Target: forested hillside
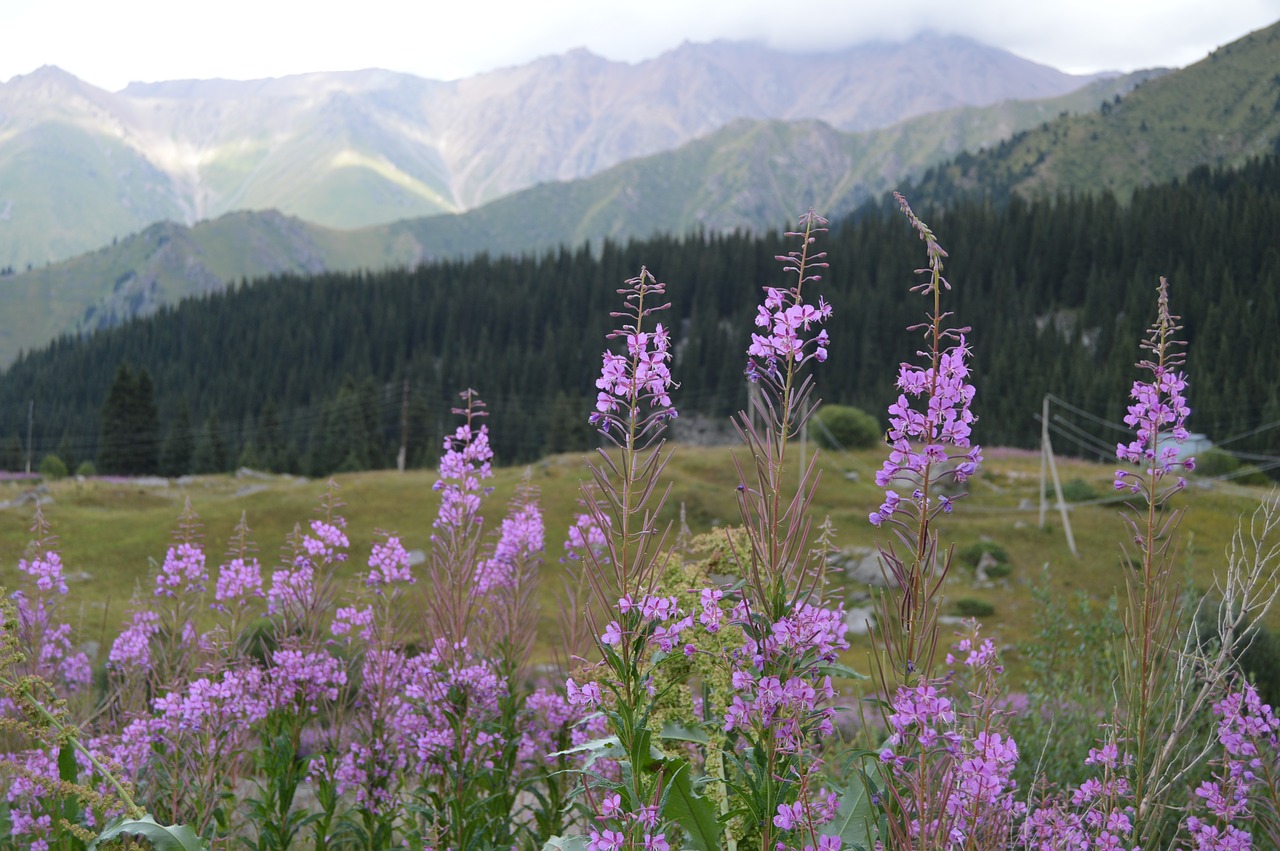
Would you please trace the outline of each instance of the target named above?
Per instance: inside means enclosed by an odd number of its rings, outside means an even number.
[[[937,200],[976,192],[1000,199],[1013,192],[1025,197],[1108,188],[1124,200],[1135,188],[1165,182],[1183,174],[1194,164],[1235,167],[1254,157],[1280,150],[1280,25],[1276,23],[1219,48],[1204,59],[1173,74],[1148,81],[1129,94],[1115,97],[1098,111],[1063,118],[1017,134],[984,151],[958,156],[953,161],[929,170],[918,184],[921,192]]]
[[[515,259],[485,257],[400,271],[270,279],[190,301],[86,339],[65,338],[44,350],[22,356],[0,379],[0,428],[7,467],[20,463],[29,401],[34,401],[35,459],[54,451],[71,464],[98,457],[103,403],[122,363],[148,371],[161,424],[149,456],[169,473],[245,464],[310,473],[394,464],[407,406],[410,462],[432,462],[456,391],[473,386],[490,405],[495,447],[504,463],[585,446],[593,439],[586,424],[616,288],[644,264],[669,286],[681,414],[726,417],[745,402],[744,355],[762,285],[780,283],[781,238],[776,235],[661,239]],[[1280,161],[1274,155],[1237,171],[1199,170],[1180,182],[1136,190],[1126,206],[1105,193],[995,206],[974,202],[923,212],[947,250],[957,319],[971,326],[979,392],[977,439],[986,444],[1035,445],[1041,397],[1049,391],[1113,422],[1122,418],[1138,340],[1153,316],[1155,287],[1161,274],[1170,278],[1173,309],[1185,317],[1194,429],[1220,439],[1280,419],[1280,339]],[[904,326],[919,321],[925,306],[907,292],[924,252],[898,214],[868,208],[834,228],[825,243],[832,264],[822,290],[833,305],[831,359],[818,379],[821,397],[880,412],[892,397],[896,364],[912,354]],[[1280,451],[1280,430],[1272,428],[1234,447]]]

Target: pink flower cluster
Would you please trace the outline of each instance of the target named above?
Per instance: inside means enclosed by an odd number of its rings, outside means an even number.
[[[24,559],[19,560],[18,566],[19,570],[33,577],[36,581],[36,587],[42,591],[50,591],[55,590],[60,594],[68,594],[68,588],[63,573],[63,567],[60,556],[57,552],[40,552],[40,554],[30,560]]]
[[[260,563],[256,558],[235,558],[221,566],[215,588],[215,607],[225,612],[227,603],[233,605],[242,605],[250,599],[264,597]]]
[[[1229,693],[1212,708],[1218,717],[1217,738],[1224,752],[1210,780],[1203,781],[1194,793],[1196,802],[1207,811],[1208,819],[1190,815],[1183,825],[1196,851],[1222,851],[1252,848],[1252,834],[1235,824],[1249,819],[1252,795],[1259,789],[1264,791],[1273,774],[1276,756],[1280,751],[1280,722],[1269,705],[1264,704],[1253,686],[1247,683],[1239,690]]]
[[[159,614],[149,610],[134,611],[130,624],[114,639],[108,661],[109,666],[118,670],[131,669],[146,671],[151,668],[150,641],[159,631]]]
[[[902,478],[916,486],[929,481],[933,467],[954,462],[951,474],[957,483],[962,483],[975,472],[982,459],[980,447],[970,445],[971,425],[976,420],[970,409],[976,388],[967,382],[969,371],[966,361],[970,354],[964,336],[960,335],[955,345],[939,354],[938,366],[920,369],[904,363],[900,367],[897,385],[901,391],[897,401],[889,407],[889,428],[887,436],[892,448],[888,457],[876,475],[876,484],[884,489]],[[886,499],[879,509],[870,515],[870,522],[877,526],[890,518],[899,507],[901,496],[893,490],[886,490]],[[923,411],[914,409],[907,396],[927,398]],[[925,499],[918,489],[911,498],[918,503]],[[949,502],[942,502],[943,510],[949,510]],[[966,451],[948,451],[947,446]],[[920,505],[926,512],[932,506]]]
[[[607,548],[608,542],[605,531],[601,526],[596,517],[588,513],[578,513],[568,530],[565,544],[566,556],[570,561],[580,560],[585,552],[590,552],[598,559],[602,558]],[[606,515],[602,515],[607,524],[611,519]]]
[[[397,583],[414,584],[416,580],[412,573],[409,555],[398,537],[388,535],[384,543],[374,543],[368,562],[369,572],[366,577],[365,584],[370,587],[379,588]]]
[[[785,237],[800,237],[803,241],[801,247],[775,258],[783,264],[785,271],[797,275],[794,285],[788,288],[764,287],[765,297],[763,305],[758,306],[755,326],[768,330],[767,334],[752,334],[752,341],[747,351],[748,356],[747,377],[756,382],[762,373],[771,377],[780,376],[781,365],[798,366],[811,358],[821,362],[826,361],[829,338],[825,328],[812,337],[805,338],[815,325],[823,324],[832,314],[832,307],[820,296],[816,305],[805,302],[804,284],[821,282],[821,276],[813,272],[827,267],[825,252],[811,253],[817,234],[826,231],[827,220],[810,210],[798,220],[798,232],[787,232]]]
[[[779,361],[800,363],[807,359],[805,349],[811,348],[810,356],[820,362],[826,361],[829,336],[824,328],[816,336],[806,339],[801,332],[809,332],[812,326],[824,323],[831,316],[832,307],[820,296],[816,306],[801,302],[799,290],[784,290],[773,287],[763,287],[766,295],[763,305],[759,306],[755,323],[758,327],[770,329],[769,335],[752,334],[752,342],[748,349],[748,356],[763,359],[770,371],[776,370]]]
[[[628,812],[624,807],[621,795],[617,793],[608,793],[600,804],[597,821],[613,825],[616,829],[607,828],[601,829],[593,828],[589,831],[587,847],[589,851],[621,851],[628,846],[627,835],[631,830],[639,830],[645,851],[670,851],[670,846],[663,832],[658,830],[658,808],[654,806],[639,807],[636,812]]]
[[[515,581],[518,567],[539,556],[544,548],[544,532],[541,512],[536,503],[530,502],[514,506],[502,522],[499,539],[490,558],[483,560],[477,567],[474,592],[477,597],[484,597],[495,588],[509,586]]]
[[[1157,480],[1176,469],[1191,471],[1195,465],[1193,457],[1179,461],[1180,447],[1189,435],[1184,423],[1191,412],[1185,398],[1186,380],[1181,372],[1156,365],[1152,367],[1153,377],[1151,382],[1134,381],[1130,396],[1134,401],[1124,419],[1126,424],[1136,429],[1136,438],[1128,444],[1117,443],[1116,453],[1118,460],[1144,464],[1146,474]],[[1123,469],[1115,473],[1115,486],[1117,490],[1127,489],[1134,493],[1141,491],[1141,480]],[[1185,486],[1185,481],[1179,478],[1179,487]],[[1162,435],[1161,430],[1167,428],[1169,433]]]
[[[434,489],[441,492],[441,505],[433,525],[438,529],[447,527],[462,529],[478,522],[482,494],[488,492],[482,488],[481,481],[492,476],[491,461],[493,454],[489,442],[487,425],[475,429],[468,423],[457,427],[453,435],[444,439],[443,446],[445,451],[439,465],[439,480],[433,485]]]
[[[301,552],[294,559],[293,563],[273,572],[271,586],[267,593],[268,613],[273,615],[286,613],[299,614],[311,605],[315,588],[316,568],[328,568],[345,561],[348,555],[344,550],[349,547],[349,540],[342,530],[345,526],[345,518],[333,517],[330,521],[314,520],[310,523],[311,534],[304,537],[300,543]]]
[[[879,757],[906,791],[901,799],[910,817],[909,831],[913,837],[930,837],[931,841],[946,839],[945,847],[988,847],[986,843],[1006,837],[1015,821],[1027,813],[1025,804],[1017,800],[1013,774],[1019,759],[1018,745],[983,713],[990,710],[995,691],[987,687],[1000,667],[992,641],[978,641],[978,624],[972,621],[947,656],[948,665],[962,660],[973,680],[969,694],[976,707],[962,714],[946,692],[947,687],[955,687],[954,672],[946,680],[924,681],[896,688],[888,721],[891,734]]]
[[[801,830],[812,834],[816,829],[835,820],[838,812],[838,796],[833,792],[828,791],[789,804],[780,803],[772,820],[774,826],[783,831]],[[807,851],[840,851],[843,841],[837,836],[818,836],[817,846],[809,845],[804,846]]]
[[[628,352],[625,356],[607,351],[603,353],[602,373],[595,386],[599,389],[596,406],[597,414],[591,422],[605,421],[597,415],[616,413],[624,406],[633,407],[643,400],[647,400],[652,407],[667,410],[670,416],[675,416],[668,391],[674,386],[668,366],[670,356],[670,333],[659,322],[653,332],[630,332],[623,334]]]
[[[269,677],[261,668],[249,667],[224,671],[217,679],[207,677],[190,681],[183,690],[170,693],[155,699],[152,704],[158,715],[152,727],[152,735],[161,733],[172,737],[184,732],[205,732],[241,738],[246,725],[262,720],[278,703]]]
[[[901,194],[894,192],[895,198],[921,240],[925,241],[930,267],[916,271],[929,277],[911,290],[934,299],[929,321],[907,330],[923,330],[931,349],[916,353],[928,363],[924,368],[907,363],[900,364],[896,385],[900,391],[898,398],[888,409],[890,426],[886,436],[891,446],[890,454],[876,475],[876,485],[887,490],[885,502],[868,517],[872,525],[878,526],[894,517],[904,498],[889,486],[900,479],[913,489],[910,500],[919,516],[927,516],[936,511],[951,512],[952,500],[941,496],[935,505],[927,492],[939,473],[950,474],[958,484],[974,474],[982,459],[980,447],[970,444],[972,425],[976,420],[970,409],[976,390],[968,381],[970,352],[965,335],[969,328],[946,327],[945,323],[950,314],[940,311],[940,292],[952,287],[942,275],[944,252],[927,225],[917,217]],[[913,407],[911,399],[924,399],[923,411]]]
[[[1187,385],[1185,375],[1178,368],[1183,364],[1183,355],[1176,349],[1183,344],[1173,336],[1181,328],[1176,323],[1179,317],[1172,315],[1169,307],[1167,279],[1161,278],[1158,290],[1158,314],[1142,345],[1155,360],[1141,360],[1138,366],[1151,372],[1152,378],[1150,382],[1134,381],[1130,395],[1134,403],[1128,407],[1125,423],[1136,430],[1136,438],[1127,444],[1118,443],[1116,449],[1117,460],[1142,464],[1150,486],[1176,469],[1189,471],[1195,468],[1194,458],[1179,459],[1179,448],[1189,435],[1184,423],[1191,412],[1184,395]],[[1114,489],[1140,493],[1144,486],[1143,479],[1128,471],[1117,470],[1114,482]],[[1178,491],[1186,486],[1185,479],[1179,477],[1173,489]]]
[[[813,658],[816,662],[834,663],[841,652],[849,648],[844,612],[841,608],[830,608],[803,602],[791,613],[771,625],[768,635],[761,640],[747,636],[742,651],[756,669],[763,670],[767,662],[789,659]],[[733,619],[740,622],[748,617],[746,606],[740,602],[734,609]]]
[[[639,275],[626,281],[626,287],[619,290],[627,302],[625,310],[610,315],[628,320],[619,328],[606,335],[606,339],[623,338],[626,344],[626,354],[622,355],[606,350],[602,356],[602,372],[595,384],[598,390],[595,412],[590,415],[589,422],[607,433],[614,427],[624,434],[633,429],[641,433],[677,415],[670,397],[670,390],[677,386],[672,379],[669,368],[671,357],[671,337],[668,329],[658,322],[652,332],[644,330],[645,319],[653,313],[667,308],[670,304],[653,304],[665,295],[665,287],[643,267]],[[648,402],[651,412],[643,416],[639,410],[641,402]]]
[[[155,595],[173,598],[179,593],[203,593],[208,580],[205,564],[205,554],[198,545],[184,543],[168,549],[164,562],[156,579]]]

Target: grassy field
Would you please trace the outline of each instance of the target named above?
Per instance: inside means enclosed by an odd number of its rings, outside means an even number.
[[[44,513],[53,522],[71,588],[65,611],[88,641],[108,642],[120,628],[134,594],[147,595],[186,498],[200,516],[211,568],[220,561],[230,534],[243,513],[249,522],[265,572],[272,570],[289,530],[315,516],[326,482],[288,477],[214,476],[157,484],[67,480],[49,483]],[[1013,651],[1009,662],[1018,670],[1016,646],[1032,634],[1035,622],[1033,587],[1047,583],[1055,595],[1085,594],[1102,601],[1123,587],[1120,545],[1126,534],[1117,503],[1073,507],[1070,517],[1081,555],[1071,556],[1056,512],[1050,512],[1046,528],[1038,527],[1039,456],[1028,451],[989,449],[981,474],[970,481],[970,494],[942,526],[942,539],[960,547],[990,539],[1007,551],[1014,569],[1010,577],[978,585],[971,569],[957,564],[945,586],[948,613],[956,600],[970,596],[993,604],[995,613],[983,619],[986,629]],[[353,549],[347,572],[362,572],[377,529],[398,533],[408,549],[427,549],[438,498],[431,488],[434,471],[379,472],[337,476]],[[543,608],[537,655],[547,659],[557,645],[557,608],[560,603],[563,542],[586,470],[581,454],[551,457],[529,467],[498,469],[485,518],[496,524],[526,469],[541,492],[547,531],[547,555],[541,590]],[[1199,588],[1209,588],[1240,514],[1252,511],[1268,490],[1195,481],[1174,503],[1186,509],[1174,568]],[[737,515],[731,449],[677,446],[666,472],[672,491],[664,514],[678,525],[681,506],[691,531],[698,533],[734,523]],[[869,547],[888,537],[865,520],[882,498],[872,479],[884,455],[880,449],[856,453],[824,453],[819,460],[823,471],[814,507],[815,523],[828,515],[837,528],[839,545]],[[30,501],[0,510],[0,584],[11,590],[26,585],[16,566],[27,544],[34,507]],[[1110,496],[1112,466],[1062,459],[1059,463],[1062,479]],[[11,502],[32,488],[32,483],[0,483],[0,501]],[[864,645],[855,645],[848,661],[865,665]],[[850,601],[867,589],[846,585]]]

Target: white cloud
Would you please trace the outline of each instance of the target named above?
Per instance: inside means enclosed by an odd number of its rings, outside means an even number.
[[[0,80],[53,63],[99,86],[116,90],[129,81],[218,76],[241,79],[314,71],[382,67],[446,80],[583,46],[612,59],[638,62],[688,40],[757,39],[787,50],[835,49],[870,40],[902,40],[924,30],[967,36],[1065,70],[1078,72],[1189,64],[1217,46],[1280,19],[1280,0],[1240,0],[1223,6],[1198,0],[1095,0],[1067,3],[1030,3],[1025,0],[896,0],[892,3],[857,0],[815,0],[796,6],[763,0],[645,0],[631,3],[606,0],[486,0],[420,0],[302,1],[294,0],[222,0],[197,4],[180,0],[7,0],[0,4],[0,32],[5,34],[0,57]]]

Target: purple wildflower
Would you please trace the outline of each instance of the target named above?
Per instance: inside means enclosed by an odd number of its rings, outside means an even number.
[[[1174,348],[1184,344],[1172,337],[1182,327],[1177,324],[1178,316],[1170,314],[1167,279],[1161,277],[1158,292],[1158,316],[1141,347],[1152,353],[1153,360],[1143,359],[1138,367],[1151,371],[1150,382],[1134,381],[1130,395],[1134,403],[1128,407],[1125,423],[1136,430],[1136,438],[1127,444],[1117,444],[1116,453],[1119,460],[1145,465],[1145,473],[1151,486],[1173,470],[1194,470],[1194,458],[1179,460],[1179,446],[1189,437],[1185,422],[1190,413],[1184,394],[1187,386],[1185,374],[1180,370],[1184,356]],[[1124,470],[1115,473],[1115,489],[1139,493],[1145,487],[1142,478]],[[1179,477],[1174,490],[1185,488],[1185,480]]]
[[[943,322],[948,315],[939,308],[940,291],[951,287],[941,273],[946,252],[938,245],[930,229],[912,212],[904,197],[895,193],[902,210],[927,246],[930,268],[917,271],[930,274],[929,280],[913,287],[911,291],[934,297],[934,308],[929,322],[908,330],[923,329],[930,348],[917,354],[928,362],[922,367],[907,363],[900,364],[897,385],[900,392],[897,401],[888,408],[890,426],[886,435],[892,450],[876,477],[876,485],[886,489],[886,500],[868,519],[877,527],[892,517],[899,508],[901,496],[889,487],[896,481],[905,481],[914,488],[911,499],[921,516],[935,510],[950,512],[952,505],[950,497],[933,505],[926,492],[942,465],[950,465],[949,473],[960,484],[975,472],[982,459],[980,447],[971,444],[971,429],[976,419],[970,409],[976,390],[968,380],[970,351],[965,334],[969,329],[944,327]],[[923,410],[913,406],[912,399],[924,399]]]
[[[481,481],[492,476],[491,460],[494,456],[489,444],[487,426],[475,424],[475,419],[486,415],[485,406],[474,390],[468,389],[460,394],[467,406],[453,409],[453,413],[467,416],[467,422],[457,427],[453,435],[446,437],[443,442],[444,453],[439,464],[439,479],[432,488],[441,492],[441,505],[434,526],[438,529],[447,528],[463,529],[480,522],[479,510],[482,496],[489,491],[481,486]]]
[[[151,638],[159,632],[159,615],[153,611],[142,610],[135,612],[129,625],[114,640],[108,659],[109,666],[118,669],[135,668],[148,671],[151,665],[150,646]]]
[[[596,516],[590,513],[580,513],[575,516],[574,523],[568,529],[565,545],[568,560],[576,561],[582,558],[583,553],[590,551],[597,561],[603,559],[608,545],[606,534]],[[598,516],[611,526],[611,517],[602,513]]]
[[[256,558],[235,558],[220,567],[215,590],[215,599],[221,608],[225,609],[225,604],[239,605],[251,598],[260,598],[264,596],[260,564]]]
[[[205,564],[205,555],[199,546],[187,543],[183,543],[169,548],[160,572],[157,576],[155,592],[157,596],[173,597],[178,593],[200,593],[204,591],[208,580]]]
[[[41,551],[32,560],[20,559],[18,569],[35,578],[37,588],[42,591],[56,590],[60,594],[68,594],[68,588],[63,575],[63,567],[59,553],[52,551],[47,552]]]
[[[513,505],[506,518],[502,521],[499,539],[491,557],[480,562],[477,568],[475,582],[475,593],[481,597],[486,596],[493,588],[509,586],[517,580],[517,574],[520,566],[539,556],[544,547],[544,535],[542,515],[537,503],[530,501]]]
[[[669,304],[654,305],[648,302],[665,296],[665,284],[659,282],[643,266],[639,275],[626,281],[627,287],[618,291],[626,297],[627,309],[610,315],[631,320],[607,335],[606,339],[624,338],[627,354],[621,355],[605,350],[601,376],[595,383],[598,390],[596,410],[588,420],[606,432],[615,427],[625,434],[631,427],[643,432],[660,422],[677,417],[669,393],[677,386],[671,377],[669,369],[671,340],[669,331],[659,322],[651,332],[644,330],[644,319],[654,312],[668,308]],[[642,416],[639,409],[642,402],[647,402],[652,412]]]
[[[779,376],[782,370],[778,364],[785,364],[788,371],[812,358],[820,362],[826,361],[829,338],[825,329],[810,337],[804,336],[816,326],[824,323],[832,313],[832,307],[820,296],[816,305],[804,302],[804,284],[820,282],[821,275],[812,274],[810,270],[826,268],[825,251],[810,255],[811,246],[816,242],[816,234],[826,232],[827,221],[811,209],[799,218],[798,225],[802,232],[787,232],[785,237],[801,237],[803,242],[800,248],[776,257],[788,271],[798,275],[795,284],[791,288],[764,287],[765,301],[757,310],[755,325],[769,332],[765,334],[752,334],[752,341],[747,351],[748,359],[747,376],[757,381],[762,371],[771,376]]]
[[[417,581],[412,575],[409,556],[398,537],[387,535],[384,543],[374,544],[368,563],[370,569],[365,580],[366,586],[377,587],[399,583],[412,584]]]

